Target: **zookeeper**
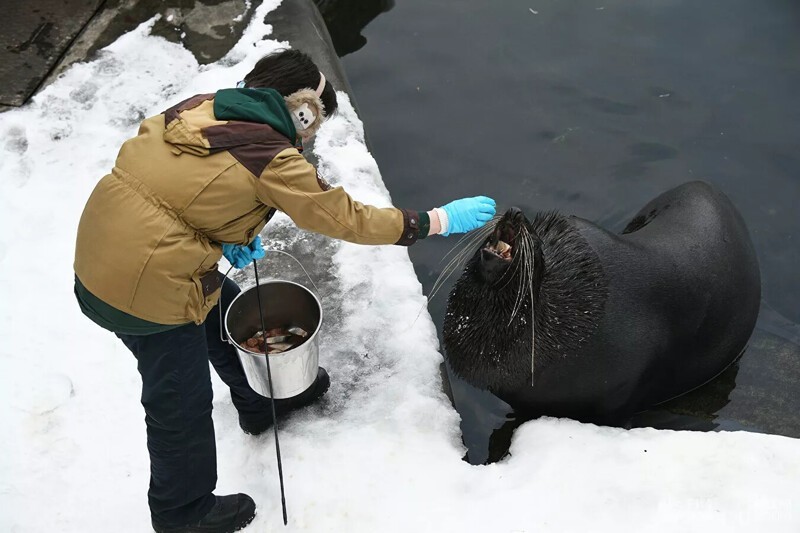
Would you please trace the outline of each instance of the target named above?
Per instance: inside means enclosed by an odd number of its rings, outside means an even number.
[[[83,313],[102,327],[115,333],[136,357],[141,377],[151,474],[148,498],[153,526],[157,532],[234,532],[249,523],[255,515],[255,502],[245,494],[215,496],[216,456],[212,409],[212,391],[208,360],[229,388],[242,430],[255,436],[273,424],[269,400],[253,391],[248,385],[234,348],[220,339],[219,320],[205,320],[218,304],[225,309],[240,290],[229,278],[224,283],[216,265],[223,255],[238,269],[263,256],[259,234],[277,210],[284,212],[301,228],[358,244],[408,246],[429,235],[463,233],[484,225],[495,213],[495,201],[485,197],[460,199],[427,212],[364,205],[352,199],[341,187],[331,188],[297,150],[337,108],[336,91],[306,54],[290,49],[263,57],[238,87],[195,96],[143,121],[136,136],[123,143],[111,173],[100,180],[87,202],[78,227],[75,261],[75,293]],[[314,401],[329,388],[329,376],[321,367],[315,384],[300,396],[275,402],[282,414]]]

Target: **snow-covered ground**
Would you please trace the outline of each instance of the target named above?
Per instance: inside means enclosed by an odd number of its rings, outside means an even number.
[[[530,422],[518,429],[507,460],[478,468],[464,463],[457,416],[441,389],[436,333],[427,312],[414,321],[425,301],[406,252],[402,247],[366,247],[332,242],[319,249],[328,268],[313,274],[332,279],[325,294],[326,309],[333,309],[322,335],[321,361],[335,381],[323,406],[307,409],[280,425],[290,526],[282,526],[272,434],[254,438],[240,432],[229,397],[217,379],[214,384],[219,466],[218,493],[245,491],[255,498],[260,512],[247,531],[392,532],[751,531],[800,532],[800,442],[790,438],[747,433],[705,433],[611,429],[551,418]],[[81,210],[96,181],[110,169],[120,144],[135,133],[140,120],[191,94],[234,85],[260,57],[280,44],[263,38],[271,29],[260,21],[277,0],[264,3],[238,45],[219,63],[201,67],[183,47],[149,35],[148,24],[116,41],[95,61],[74,66],[24,108],[0,114],[0,292],[3,301],[0,319],[0,418],[4,432],[0,462],[0,532],[140,532],[150,530],[147,504],[148,462],[139,379],[134,358],[119,341],[81,316],[72,294],[73,241]],[[316,147],[325,173],[361,201],[387,206],[391,199],[363,142],[362,126],[345,95],[341,93],[341,112],[322,129]],[[294,234],[279,246],[301,248],[308,236],[290,230],[285,217],[268,226],[264,236]]]

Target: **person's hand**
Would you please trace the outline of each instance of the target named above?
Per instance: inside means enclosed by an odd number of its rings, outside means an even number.
[[[440,221],[442,230],[440,234],[444,236],[448,236],[452,233],[465,233],[478,228],[486,224],[495,215],[496,209],[496,204],[494,200],[488,197],[481,196],[470,198],[465,198],[456,200],[449,203],[439,209],[445,213],[444,221],[440,215]]]
[[[253,240],[248,246],[248,247],[251,252],[251,261],[254,260],[261,259],[265,257],[265,251],[262,245],[261,237],[258,234]]]
[[[254,260],[263,258],[266,255],[262,245],[260,236],[256,236],[254,240],[247,246],[231,244],[223,244],[223,254],[226,258],[235,268],[240,269],[244,268]]]

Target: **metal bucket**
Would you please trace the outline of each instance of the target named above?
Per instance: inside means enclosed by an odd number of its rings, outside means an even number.
[[[235,297],[225,314],[224,329],[228,340],[236,349],[250,387],[262,396],[283,399],[293,397],[307,390],[314,382],[318,374],[319,356],[318,333],[322,323],[322,307],[317,297],[308,288],[293,282],[282,280],[271,280],[245,290]],[[297,347],[280,353],[267,355],[246,350],[239,344],[261,329],[256,290],[259,290],[264,307],[264,319],[267,327],[288,325],[300,327],[309,333],[308,339]],[[274,393],[270,390],[268,378],[266,357],[269,357]]]

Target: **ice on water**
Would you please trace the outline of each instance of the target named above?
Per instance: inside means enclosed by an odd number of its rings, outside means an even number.
[[[425,301],[405,248],[349,245],[300,231],[280,216],[264,232],[265,243],[296,255],[318,286],[326,317],[321,339],[321,364],[329,370],[333,384],[324,401],[287,419],[280,425],[290,523],[287,531],[351,532],[716,531],[800,531],[800,445],[796,439],[745,433],[700,433],[602,428],[554,418],[531,422],[518,429],[509,458],[498,464],[477,468],[464,463],[458,416],[441,390],[436,331],[427,313],[417,317]],[[262,54],[286,44],[263,38],[271,29],[261,21],[277,0],[262,3],[240,43],[219,63],[201,67],[183,47],[149,35],[148,23],[119,39],[92,61],[75,65],[25,107],[0,115],[0,285],[4,304],[0,311],[0,419],[6,428],[0,462],[0,530],[21,532],[148,531],[149,520],[145,496],[149,473],[136,362],[120,342],[82,317],[72,295],[72,260],[75,233],[82,206],[97,180],[111,168],[120,143],[136,133],[138,121],[190,95],[236,84]],[[250,531],[282,531],[272,433],[254,439],[241,433],[227,391],[214,377],[220,493],[243,491],[255,497],[260,511]],[[361,201],[383,206],[391,204],[377,165],[365,147],[362,125],[345,94],[340,94],[340,112],[320,130],[315,148],[323,175]],[[264,262],[268,276],[304,281],[305,275],[291,262],[275,256]],[[242,285],[253,283],[250,271],[234,276]]]

